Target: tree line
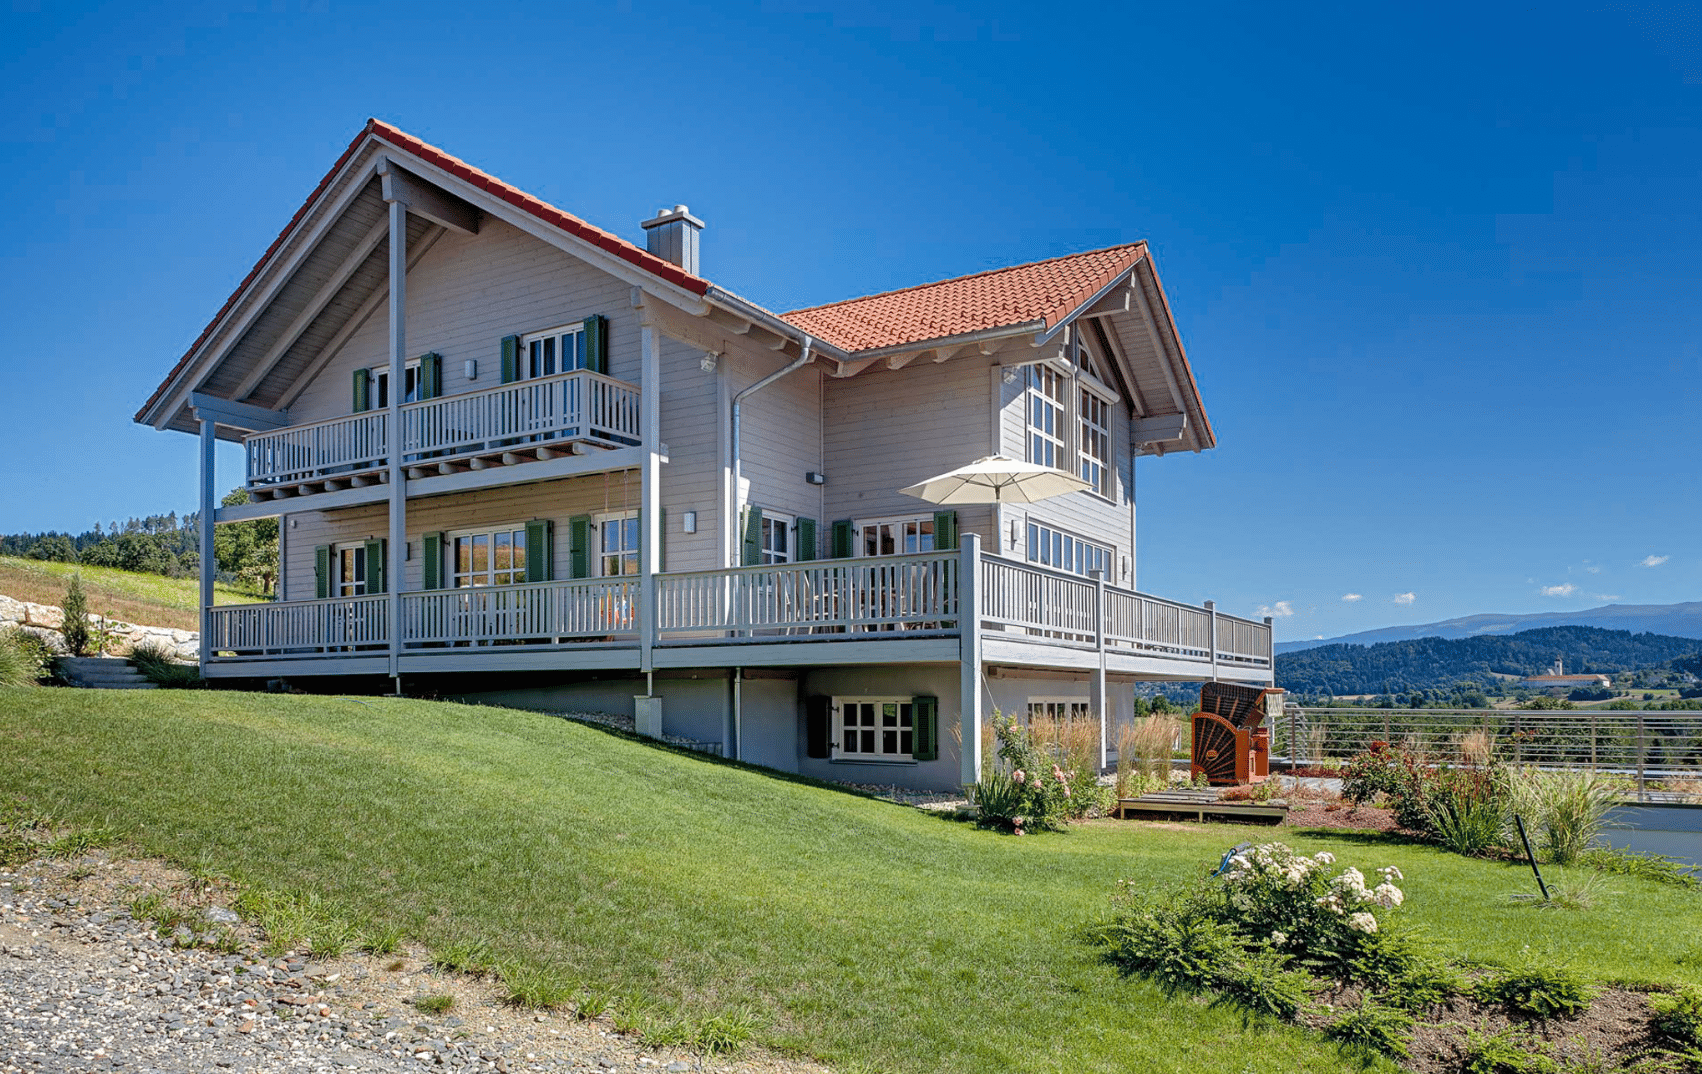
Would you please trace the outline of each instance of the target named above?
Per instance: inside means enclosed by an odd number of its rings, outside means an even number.
[[[48,531],[36,533],[0,534],[0,555],[156,574],[174,578],[195,574],[199,571],[200,512],[168,513],[95,524],[83,532]],[[261,519],[218,526],[213,533],[216,574],[220,581],[245,585],[265,595],[274,591],[278,572],[278,520]],[[247,491],[239,487],[224,497],[222,505],[228,507],[248,503]]]

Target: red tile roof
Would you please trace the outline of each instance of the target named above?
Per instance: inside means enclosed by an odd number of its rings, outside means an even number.
[[[1140,260],[1145,253],[1145,242],[1136,242],[795,311],[781,315],[786,321],[834,346],[853,352],[930,341],[985,330],[1035,322],[1050,330]]]

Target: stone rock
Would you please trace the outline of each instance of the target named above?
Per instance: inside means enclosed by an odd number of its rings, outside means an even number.
[[[25,615],[25,623],[31,626],[42,627],[54,630],[61,630],[63,625],[63,610],[57,607],[27,603],[24,605]]]
[[[208,907],[205,912],[206,918],[211,922],[222,924],[232,925],[240,923],[241,919],[239,914],[225,907],[214,905]]]

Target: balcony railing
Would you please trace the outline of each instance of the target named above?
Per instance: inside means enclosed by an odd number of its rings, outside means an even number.
[[[968,611],[961,604],[966,553],[939,552],[889,557],[843,559],[658,575],[655,590],[655,643],[660,646],[865,639],[887,633],[899,638],[957,634]],[[1202,679],[1223,668],[1271,669],[1271,633],[1268,625],[1097,583],[1051,569],[985,555],[978,561],[979,622],[987,639],[1149,657],[1197,668]],[[629,576],[401,594],[401,641],[403,650],[584,644],[591,641],[638,646],[642,592],[639,579]],[[211,610],[208,651],[213,659],[274,658],[388,650],[390,597],[375,595],[319,601],[223,606]]]
[[[401,408],[402,460],[405,464],[430,459],[433,463],[561,441],[582,441],[617,446],[640,443],[640,391],[636,386],[584,369],[550,377],[406,404]],[[246,437],[248,486],[255,488],[337,479],[380,470],[389,464],[390,441],[387,410],[376,410]]]

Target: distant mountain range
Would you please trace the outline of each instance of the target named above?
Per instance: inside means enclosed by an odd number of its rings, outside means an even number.
[[[1274,649],[1280,654],[1339,644],[1366,645],[1431,637],[1454,639],[1516,633],[1537,628],[1559,626],[1581,626],[1702,639],[1702,601],[1661,605],[1610,605],[1582,611],[1524,614],[1479,614],[1422,625],[1388,627],[1327,639],[1278,642]]]

